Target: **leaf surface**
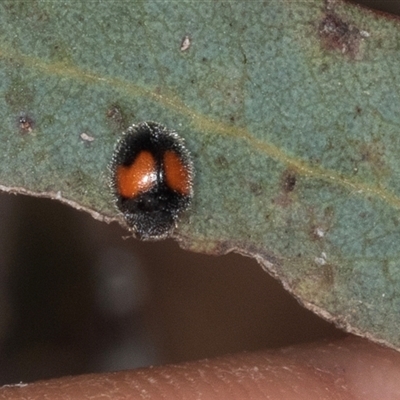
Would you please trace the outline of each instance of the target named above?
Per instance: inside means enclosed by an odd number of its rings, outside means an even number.
[[[108,169],[116,139],[129,124],[152,120],[163,124],[183,135],[196,167],[194,202],[182,219],[175,235],[187,249],[218,254],[232,250],[253,256],[307,307],[352,332],[400,349],[400,263],[399,259],[400,225],[400,98],[400,22],[338,1],[310,0],[306,2],[271,0],[263,2],[122,1],[108,2],[95,1],[77,2],[3,0],[0,4],[0,155],[0,188],[7,191],[53,197],[90,212],[97,218],[123,222],[114,207],[108,184]]]

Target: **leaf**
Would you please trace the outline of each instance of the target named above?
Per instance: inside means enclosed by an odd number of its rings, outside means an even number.
[[[1,151],[0,189],[55,198],[90,212],[96,218],[123,222],[114,207],[108,184],[108,167],[117,138],[129,124],[153,120],[181,133],[193,156],[196,169],[194,201],[190,211],[182,216],[176,236],[185,248],[217,254],[234,251],[253,256],[307,307],[349,331],[400,349],[400,278],[400,176],[399,21],[333,0],[242,2],[167,2],[161,1],[73,2],[4,0],[0,3]]]

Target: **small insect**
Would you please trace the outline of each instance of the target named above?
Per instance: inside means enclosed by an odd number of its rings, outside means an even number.
[[[123,215],[126,222],[133,232],[135,237],[145,240],[158,240],[168,237],[176,226],[179,216],[189,205],[193,196],[193,166],[190,154],[186,148],[183,139],[176,133],[155,122],[145,122],[129,127],[118,142],[115,149],[111,164],[111,185],[116,201],[116,206]]]

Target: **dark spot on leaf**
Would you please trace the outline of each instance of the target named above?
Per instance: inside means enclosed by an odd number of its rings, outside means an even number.
[[[50,48],[50,56],[54,61],[58,62],[62,62],[66,63],[71,62],[72,58],[70,45],[60,40],[56,40],[58,41],[51,47]]]
[[[331,206],[327,206],[324,210],[324,215],[325,219],[327,219],[331,220],[333,218],[334,214],[334,208]]]
[[[385,161],[385,153],[386,153],[384,145],[378,140],[374,140],[370,142],[365,142],[361,144],[359,148],[361,161],[365,165],[379,178],[390,173],[390,171]]]
[[[5,2],[2,5],[6,11],[9,15],[9,17],[19,21],[24,24],[26,20],[30,22],[35,22],[48,21],[49,17],[48,13],[44,12],[39,0],[20,0],[18,1],[13,1]]]
[[[126,129],[128,125],[127,120],[128,119],[123,113],[121,108],[118,104],[114,104],[109,108],[107,109],[106,114],[107,119],[111,125],[115,133],[120,133]],[[134,117],[134,114],[130,115],[131,121]]]
[[[224,156],[221,155],[216,158],[216,164],[222,168],[226,168],[229,167],[229,164],[227,160]]]
[[[255,195],[256,196],[260,196],[263,192],[263,188],[261,184],[256,182],[251,182],[250,181],[249,186],[251,193]]]
[[[386,279],[391,280],[391,275],[388,260],[384,260],[382,263],[382,272]]]
[[[364,219],[368,217],[368,214],[366,212],[362,212],[358,214],[359,216],[359,218]]]
[[[33,131],[34,127],[34,120],[29,116],[25,114],[23,114],[18,117],[18,126],[21,133],[25,134],[30,133]]]
[[[287,169],[282,173],[280,186],[281,190],[277,195],[272,201],[275,205],[285,208],[289,206],[292,202],[292,196],[289,194],[294,191],[296,186],[297,180],[296,176],[293,170]]]
[[[320,73],[323,73],[329,71],[329,69],[330,69],[328,64],[326,63],[324,63],[320,65],[319,69]]]
[[[355,108],[355,117],[357,117],[361,115],[362,113],[362,111],[361,107],[357,106]]]
[[[324,47],[330,50],[335,50],[354,59],[360,59],[360,46],[362,39],[368,35],[365,31],[361,31],[355,26],[347,22],[342,19],[332,11],[327,11],[319,25],[318,32]]]
[[[292,192],[295,188],[297,180],[296,175],[291,171],[288,170],[284,172],[282,182],[282,188],[284,192]]]
[[[118,107],[114,105],[115,106],[113,106],[107,110],[107,116],[108,118],[120,120],[121,118],[121,113]]]
[[[334,268],[331,264],[327,264],[322,267],[323,269],[323,278],[322,283],[326,286],[332,286],[334,283]]]
[[[312,156],[310,159],[310,164],[314,166],[317,166],[321,164],[321,162],[320,158],[314,157]]]

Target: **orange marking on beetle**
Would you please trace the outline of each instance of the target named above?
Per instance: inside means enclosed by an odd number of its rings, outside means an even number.
[[[190,195],[191,182],[190,181],[190,170],[183,164],[181,159],[177,153],[173,151],[166,151],[164,155],[164,165],[165,179],[167,184],[169,188],[183,195]]]
[[[141,151],[131,165],[127,166],[118,166],[117,171],[117,181],[118,193],[123,197],[132,198],[143,192],[150,190],[157,180],[157,176],[156,163],[152,154],[148,151]]]

